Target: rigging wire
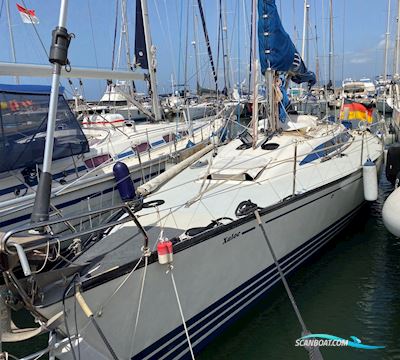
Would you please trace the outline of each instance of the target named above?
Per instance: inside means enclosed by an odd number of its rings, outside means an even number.
[[[293,39],[296,46],[297,47],[298,38],[298,34],[296,24],[296,11],[295,0],[293,0],[292,3],[293,21]]]
[[[192,360],[195,360],[192,344],[191,342],[189,333],[186,322],[183,312],[182,307],[177,289],[175,279],[173,273],[173,267],[170,263],[169,267],[169,271],[171,276],[171,280],[173,285],[174,292],[176,297],[178,307],[185,333]]]
[[[137,328],[139,323],[139,320],[142,304],[143,295],[146,277],[148,266],[148,259],[151,254],[151,252],[147,249],[143,249],[143,255],[145,263],[141,281],[138,303],[135,320],[134,327],[132,335],[132,339],[131,343],[130,352],[132,354],[134,350],[135,340],[137,332]]]
[[[190,6],[190,2],[189,0],[187,1],[186,18],[186,29],[185,48],[185,54],[184,73],[184,98],[186,99],[187,94],[188,78],[188,45],[189,37],[188,39],[189,33],[189,16]],[[189,89],[190,91],[190,86]]]
[[[314,16],[315,22],[314,26],[315,34],[315,60],[316,64],[315,64],[317,80],[318,86],[320,86],[321,78],[319,59],[319,53],[318,40],[319,40],[318,36],[317,19],[318,19],[317,12],[317,0],[314,0]]]
[[[165,31],[164,27],[165,25],[161,18],[160,11],[158,5],[158,0],[153,0],[155,11],[156,12],[159,23],[159,27],[163,30],[160,32],[165,39],[165,42],[169,44],[168,49],[170,56],[172,71],[172,83],[176,78],[175,62],[170,30],[169,19],[168,12],[163,13],[163,16],[166,17],[167,28]],[[166,8],[165,1],[164,3],[164,4]]]
[[[221,30],[221,17],[219,14],[218,20],[218,24],[217,43],[217,47],[216,66],[218,72],[219,66],[220,54],[221,50],[220,48]],[[219,1],[217,4],[218,9],[217,11],[220,15],[221,13],[221,0],[219,0]],[[217,99],[219,95],[219,90],[217,85]]]
[[[208,32],[206,25],[204,12],[201,0],[197,0],[201,19],[203,30],[204,36],[206,41],[207,49],[211,66],[214,80],[215,82],[215,87],[217,91],[218,89],[218,77],[216,69],[214,63]]]
[[[230,43],[230,45],[227,50],[227,55],[229,59],[233,53],[233,48],[234,38],[233,34],[235,33],[236,29],[236,24],[238,27],[238,31],[240,27],[240,21],[238,17],[238,12],[240,9],[240,0],[236,0],[238,1],[235,1],[235,5],[234,16],[232,20],[232,29],[231,31],[232,35]],[[231,67],[229,62],[227,65],[228,67],[227,71],[228,77],[228,87],[231,91],[230,87],[232,86],[230,83],[230,77],[231,75],[233,80],[234,76],[232,66]],[[229,41],[228,37],[226,40],[227,44]],[[238,34],[238,38],[240,34],[240,32],[239,31]],[[238,68],[240,65],[240,63],[238,63]],[[230,72],[231,74],[230,76],[229,74]],[[236,60],[239,61],[239,59]]]
[[[270,240],[267,234],[257,208],[254,213],[256,218],[256,221],[261,231],[269,249],[269,251],[273,259],[274,264],[278,271],[279,276],[284,286],[291,303],[294,311],[302,329],[302,336],[311,334],[307,328],[298,307],[291,290],[287,282],[283,271],[280,265],[277,257]],[[317,360],[323,359],[318,346],[311,346],[306,348],[309,353],[310,360],[314,359]]]
[[[92,19],[92,15],[90,3],[90,0],[88,0],[88,4],[89,20],[91,30],[92,40],[94,52],[95,58],[96,68],[99,68],[98,64],[98,60],[96,47],[95,43],[94,32]]]
[[[182,36],[181,38],[182,33],[183,15],[183,2],[180,2],[180,8],[179,27],[179,39],[178,58],[178,76],[177,80],[178,82],[177,87],[179,90],[179,85],[181,84],[180,77],[181,65],[181,61],[182,43]]]
[[[99,68],[97,52],[96,44],[94,34],[94,30],[93,25],[91,8],[90,4],[90,0],[88,0],[87,5],[88,3],[89,21],[89,22],[91,30],[92,42],[94,53],[96,67],[97,69]],[[101,91],[101,88],[100,81],[97,81],[99,91]]]
[[[342,47],[342,65],[341,74],[341,78],[344,79],[344,75],[345,59],[345,42],[346,36],[345,38],[346,22],[346,1],[343,1],[343,28]]]
[[[329,75],[328,74],[328,70],[326,64],[327,51],[326,46],[326,41],[327,41],[325,29],[325,0],[321,0],[321,11],[322,15],[321,18],[322,38],[323,39],[322,43],[323,51],[322,62],[324,78],[325,98],[328,103],[329,99],[327,85]]]
[[[219,30],[218,32],[220,36],[221,45],[222,49],[222,56],[223,62],[222,60],[223,65],[224,81],[224,86],[223,93],[225,94],[227,90],[226,66],[225,56],[229,56],[225,53],[225,41],[223,24],[222,15],[223,8],[222,4],[222,0],[219,0]],[[217,64],[217,68],[218,70],[218,66]]]
[[[4,2],[6,0],[2,0],[0,7],[0,20],[3,12],[4,4]]]
[[[240,92],[241,84],[241,70],[240,72],[241,64],[241,51],[240,26],[240,20],[241,16],[240,7],[240,0],[237,0],[237,9],[238,13],[237,20],[237,27],[238,25],[237,32],[237,54],[238,58],[237,62],[238,66],[237,68],[238,72],[238,96],[239,94],[237,109],[237,119],[239,123],[240,121],[240,117],[241,113],[240,104],[241,90]]]
[[[243,41],[246,52],[248,50],[250,53],[250,46],[248,41],[250,38],[249,31],[250,25],[248,21],[248,16],[247,1],[245,0],[243,0],[242,5],[243,3],[243,15],[244,35],[244,41]],[[241,43],[238,38],[238,44],[240,44]],[[248,87],[250,90],[250,84],[249,82]],[[248,65],[246,63],[246,69]],[[245,83],[246,79],[246,77],[244,80]]]
[[[36,24],[33,22],[31,17],[30,14],[28,14],[31,20],[31,23],[39,41],[44,52],[45,52],[47,59],[49,56],[48,52],[40,35],[37,28]],[[27,10],[28,8],[28,7],[25,2],[25,0],[22,0],[22,3]]]
[[[250,21],[250,35],[249,39],[250,39],[249,43],[250,43],[249,62],[249,78],[248,82],[249,92],[250,93],[251,84],[252,76],[252,67],[253,51],[255,51],[255,49],[253,49],[252,41],[253,35],[253,14],[254,10],[253,6],[251,6]]]
[[[113,39],[112,60],[111,65],[111,70],[114,70],[115,66],[115,54],[117,37],[118,21],[118,15],[119,9],[118,11],[119,4],[119,0],[116,0],[115,5],[115,21]]]
[[[39,33],[37,27],[32,18],[30,14],[28,12],[28,15],[31,21],[33,28],[38,39],[45,54],[47,59],[49,58],[49,55],[47,50],[42,39],[42,38]],[[73,88],[72,83],[68,77],[67,80],[68,80],[72,90],[72,94],[74,93],[74,89]],[[25,0],[21,0],[22,3],[25,8],[28,9],[28,7],[26,4]],[[60,86],[62,86],[61,79],[59,82]],[[67,91],[66,88],[65,91]]]

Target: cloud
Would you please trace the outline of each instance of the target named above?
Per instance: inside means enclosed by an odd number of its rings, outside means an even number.
[[[362,56],[356,56],[358,57],[354,57],[350,59],[350,63],[355,64],[364,64],[369,62],[372,60],[368,57]]]
[[[386,44],[386,42],[385,38],[384,38],[380,40],[377,46],[378,49],[384,49]]]
[[[382,50],[384,50],[386,46],[386,37],[385,35],[381,35],[381,41],[380,39],[377,45],[377,49]],[[395,45],[393,40],[389,38],[388,46],[389,50],[391,48]]]

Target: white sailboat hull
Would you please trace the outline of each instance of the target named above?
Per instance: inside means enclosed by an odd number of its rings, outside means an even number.
[[[400,109],[395,105],[393,108],[392,122],[396,135],[396,139],[399,139],[400,131]]]
[[[396,188],[389,196],[386,200],[383,207],[382,212],[382,218],[385,225],[388,230],[397,237],[400,237],[400,223],[398,219],[398,215],[400,211],[400,188]]]
[[[174,275],[191,340],[195,350],[200,349],[245,310],[266,294],[273,285],[280,281],[267,246],[253,217],[239,220],[216,230],[211,230],[216,234],[205,233],[174,246]],[[143,297],[136,334],[133,333],[144,267],[135,271],[110,301],[110,297],[131,269],[115,269],[84,283],[84,298],[95,313],[101,309],[101,316],[96,318],[120,359],[181,358],[189,351],[169,273],[165,273],[168,267],[150,259],[145,280]],[[262,219],[271,242],[285,272],[289,273],[315,253],[342,229],[346,226],[364,202],[362,173],[358,170],[348,176],[261,211]],[[108,351],[93,328],[87,321],[78,306],[77,329],[88,344],[105,355]],[[48,317],[62,309],[61,302],[40,308]],[[66,299],[66,309],[73,309],[74,299]],[[68,319],[70,331],[76,328],[72,315]],[[67,359],[70,355],[57,355],[61,359]]]
[[[79,212],[99,209],[105,206],[110,206],[121,202],[116,186],[116,182],[113,173],[113,163],[94,171],[87,175],[84,167],[80,178],[74,179],[74,172],[66,185],[61,185],[54,181],[51,202],[52,209],[51,216],[70,216]],[[168,162],[171,162],[171,156],[176,150],[178,155],[186,151],[191,153],[191,150],[186,150],[186,145],[189,140],[197,144],[207,141],[212,133],[212,128],[203,125],[195,130],[193,136],[183,137],[176,142],[176,148],[172,142],[151,149],[151,155],[147,151],[141,153],[141,166],[136,156],[127,156],[120,159],[128,166],[133,182],[137,185],[143,182],[143,175],[146,181],[156,176],[164,171]],[[0,205],[0,230],[5,231],[29,223],[34,201],[35,194],[34,189],[23,196],[16,198],[6,198],[9,194],[5,194]],[[8,189],[13,189],[15,179],[11,179],[10,185],[4,184],[4,188],[0,188],[0,196]],[[111,147],[116,148],[120,144],[116,141]],[[134,150],[128,148],[132,154]]]

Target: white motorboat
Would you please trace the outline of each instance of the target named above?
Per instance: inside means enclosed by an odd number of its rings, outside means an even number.
[[[122,116],[123,120],[132,122],[145,121],[149,119],[149,114],[151,111],[151,104],[143,99],[136,101],[141,104],[142,109],[128,101],[130,92],[129,87],[125,82],[118,82],[115,84],[108,85],[105,92],[97,104],[84,104],[79,107],[78,115],[80,114],[87,119],[90,115],[109,114],[117,114]],[[84,117],[83,121],[85,121]]]

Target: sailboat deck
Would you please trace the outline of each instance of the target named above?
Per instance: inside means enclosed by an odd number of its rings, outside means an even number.
[[[295,194],[301,194],[351,174],[360,168],[361,135],[354,133],[352,138],[345,143],[339,156],[328,157],[323,160],[318,159],[299,165],[314,149],[336,136],[340,129],[334,126],[324,127],[306,136],[299,136],[299,133],[285,132],[272,138],[267,142],[280,144],[276,150],[263,150],[260,145],[266,140],[261,138],[256,149],[237,150],[241,140],[235,140],[226,145],[219,147],[217,158],[210,152],[202,158],[193,166],[188,168],[172,179],[157,191],[146,198],[145,202],[164,200],[163,204],[156,208],[144,208],[135,214],[148,233],[150,250],[154,250],[157,242],[160,238],[179,238],[183,241],[188,236],[184,234],[188,229],[205,228],[218,219],[225,224],[238,219],[235,212],[241,202],[250,200],[258,206],[264,208],[274,205]],[[132,222],[115,227],[108,236],[81,255],[77,260],[79,264],[90,262],[93,275],[134,260],[141,256],[141,247],[143,243],[143,237]],[[363,161],[369,156],[373,159],[379,158],[381,147],[380,140],[369,134],[364,141],[368,141],[368,155],[365,149]],[[254,179],[250,177],[244,180],[235,180],[238,174],[252,172],[256,166],[260,166]],[[213,180],[210,175],[225,172],[225,179]],[[294,162],[295,142],[297,145],[296,177],[294,175]]]

